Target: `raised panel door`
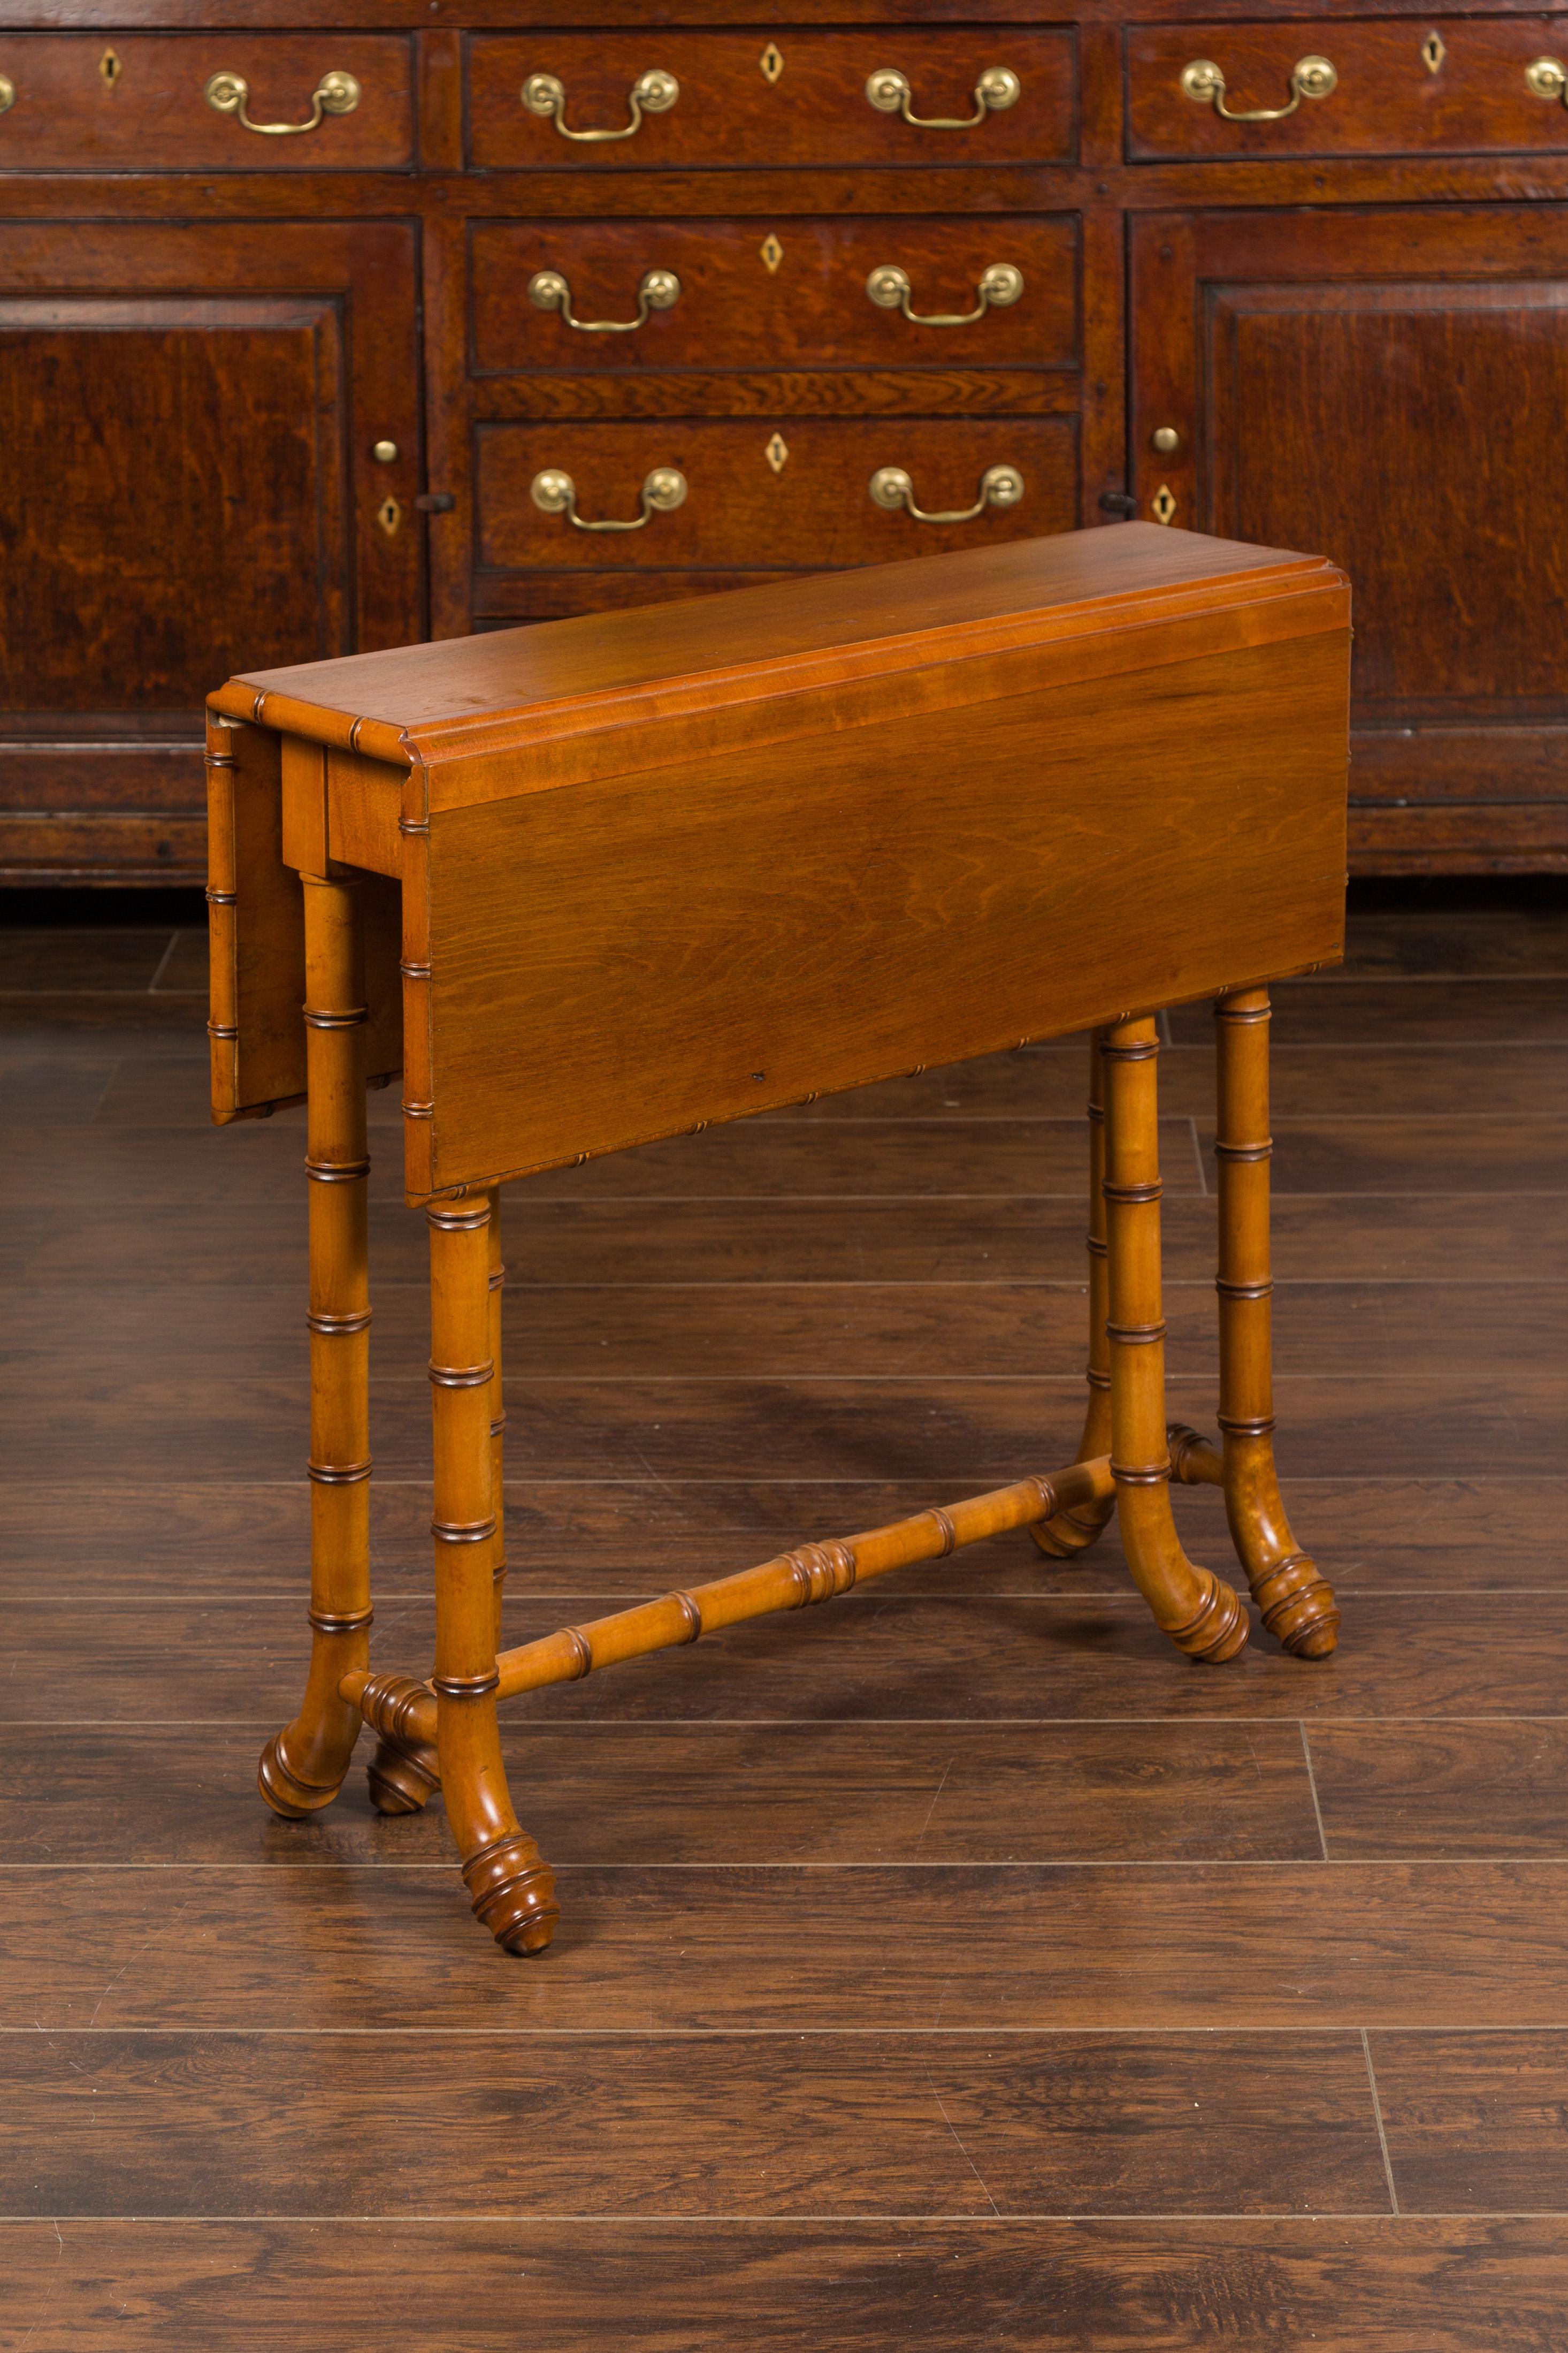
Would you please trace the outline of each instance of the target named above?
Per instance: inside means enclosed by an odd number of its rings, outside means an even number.
[[[1355,607],[1351,846],[1352,866],[1363,871],[1568,864],[1568,519],[1551,491],[1549,456],[1568,406],[1568,209],[1543,207],[1152,216],[1133,230],[1132,484],[1142,513],[1216,534],[1326,554],[1350,573]]]
[[[205,871],[201,711],[205,693],[234,669],[402,642],[420,634],[418,396],[412,236],[401,227],[11,226],[0,235],[0,870],[11,879],[195,879]],[[371,454],[378,439],[398,450],[387,465]]]

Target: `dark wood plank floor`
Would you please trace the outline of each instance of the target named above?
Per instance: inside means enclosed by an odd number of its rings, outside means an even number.
[[[1568,2341],[1568,901],[1542,886],[1364,902],[1346,969],[1277,994],[1279,1449],[1295,1517],[1342,1594],[1343,1647],[1327,1665],[1289,1662],[1262,1638],[1229,1668],[1195,1669],[1156,1638],[1110,1537],[1079,1567],[1043,1562],[1024,1535],[509,1710],[513,1794],[559,1873],[564,1920],[544,1959],[510,1961],[472,1924],[439,1813],[384,1824],[356,1776],[328,1817],[286,1827],[254,1795],[256,1750],[294,1703],[303,1655],[306,1416],[300,1116],[215,1134],[206,1124],[202,939],[174,925],[0,931],[5,1620],[0,1722],[0,2343],[43,2353],[415,2345],[420,2353],[1069,2348],[1069,2353],[1558,2353]],[[997,1057],[517,1187],[508,1197],[512,1638],[1068,1458],[1080,1409],[1083,1068],[1077,1045]],[[377,1657],[423,1671],[430,1641],[424,1222],[400,1205],[395,1103],[374,1097]],[[1213,1108],[1207,1018],[1177,1011],[1162,1066],[1173,1409],[1213,1428]],[[1215,1496],[1176,1499],[1195,1556],[1229,1559]]]

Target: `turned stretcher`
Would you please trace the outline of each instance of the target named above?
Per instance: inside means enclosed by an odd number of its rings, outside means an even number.
[[[262,1752],[259,1788],[277,1813],[303,1819],[335,1798],[363,1726],[378,1735],[369,1788],[384,1813],[409,1812],[442,1788],[476,1915],[511,1952],[542,1949],[557,1918],[552,1873],[511,1808],[499,1743],[497,1704],[1025,1526],[1049,1555],[1079,1553],[1117,1512],[1131,1574],[1173,1645],[1197,1662],[1234,1658],[1250,1621],[1233,1587],[1184,1556],[1170,1508],[1171,1478],[1223,1486],[1233,1543],[1267,1630],[1303,1659],[1334,1648],[1334,1596],[1289,1528],[1271,1448],[1267,983],[1342,953],[1350,592],[1324,561],[1134,524],[239,678],[209,705],[214,1115],[221,1123],[308,1100],[312,1653],[301,1710]],[[874,1081],[1080,1029],[1091,1031],[1088,1413],[1074,1462],[504,1650],[500,1198],[508,1179]],[[406,1198],[426,1210],[430,1238],[437,1636],[429,1678],[370,1667],[366,1085],[402,1071]],[[1165,1422],[1154,1009],[1210,997],[1217,1012],[1221,1444]]]

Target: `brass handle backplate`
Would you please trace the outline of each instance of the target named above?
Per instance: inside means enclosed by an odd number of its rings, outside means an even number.
[[[907,77],[898,69],[875,69],[865,84],[865,94],[871,106],[880,112],[900,114],[912,127],[963,131],[982,124],[988,112],[1005,111],[1016,102],[1022,91],[1018,75],[1006,67],[991,67],[982,72],[973,89],[974,113],[963,118],[921,118],[912,111],[912,88]]]
[[[0,114],[9,111],[16,101],[16,93],[15,82],[7,75],[0,74]]]
[[[978,517],[989,505],[1005,510],[1019,504],[1026,489],[1021,472],[1011,465],[998,464],[987,468],[980,479],[978,501],[965,511],[924,512],[915,502],[911,478],[903,469],[890,466],[880,468],[869,478],[868,493],[873,502],[887,512],[903,511],[919,522],[940,524],[963,522]]]
[[[360,103],[363,89],[354,75],[335,69],[323,74],[312,94],[310,117],[302,122],[258,122],[251,120],[247,111],[249,90],[246,79],[233,71],[220,70],[208,77],[203,92],[208,105],[221,113],[236,115],[243,128],[263,136],[302,135],[318,128],[325,116],[342,116],[353,112]]]
[[[531,497],[536,507],[548,515],[564,513],[574,528],[597,533],[626,533],[646,527],[653,513],[673,512],[684,503],[689,491],[685,476],[674,467],[656,467],[647,474],[641,488],[639,517],[631,521],[584,521],[576,512],[576,487],[570,474],[555,467],[540,470],[531,483]]]
[[[921,314],[911,310],[911,285],[908,275],[899,265],[883,265],[872,270],[866,281],[866,292],[870,301],[879,308],[900,311],[906,319],[919,325],[943,328],[963,326],[981,319],[990,307],[1008,307],[1019,300],[1024,290],[1023,272],[1011,263],[995,263],[985,268],[976,284],[977,304],[973,309],[959,314]]]
[[[560,135],[578,142],[601,143],[616,142],[634,136],[640,128],[644,114],[658,114],[672,109],[679,96],[679,86],[676,77],[662,69],[651,69],[640,74],[628,94],[629,123],[621,129],[573,130],[563,121],[567,96],[559,78],[544,72],[531,73],[524,82],[521,95],[522,104],[531,113],[552,120]]]
[[[1560,59],[1550,57],[1536,58],[1525,69],[1524,76],[1527,88],[1536,97],[1549,101],[1560,100],[1568,107],[1568,70]]]
[[[630,321],[584,321],[573,316],[570,284],[563,274],[551,269],[534,272],[527,290],[530,301],[542,311],[558,312],[571,329],[592,333],[634,332],[645,323],[651,311],[668,311],[677,302],[682,290],[676,272],[653,268],[644,272],[637,289],[637,315]]]
[[[1182,71],[1179,84],[1184,95],[1196,103],[1212,103],[1215,112],[1228,121],[1258,122],[1283,120],[1296,111],[1303,98],[1315,100],[1328,97],[1337,86],[1337,69],[1327,58],[1311,54],[1298,60],[1291,69],[1289,83],[1291,94],[1288,104],[1273,109],[1233,110],[1226,104],[1226,81],[1219,66],[1211,60],[1200,59],[1190,62]]]

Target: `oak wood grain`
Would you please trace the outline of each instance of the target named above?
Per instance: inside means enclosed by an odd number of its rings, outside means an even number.
[[[307,2053],[298,2037],[188,2034],[0,2037],[0,2073],[10,2130],[41,2151],[12,2214],[258,2215],[288,2211],[691,2216],[722,2208],[732,2216],[898,2215],[998,2218],[1023,2213],[1386,2213],[1383,2160],[1360,2036],[1224,2033],[1186,2036],[899,2035],[504,2038],[489,2046],[438,2032],[409,2040],[391,2080],[378,2039],[338,2037]],[[520,2163],[514,2152],[545,2130],[556,2151],[548,2167]],[[387,2163],[384,2141],[419,2151]],[[117,2130],[106,2135],[98,2119],[111,2104]]]
[[[894,2031],[1118,2029],[1134,2015],[1144,2031],[1213,2028],[1215,1988],[1227,1989],[1227,2026],[1255,2028],[1550,2026],[1560,2021],[1568,1987],[1568,1934],[1562,1898],[1568,1864],[1555,1863],[1304,1863],[827,1869],[682,1869],[678,1908],[668,1873],[587,1868],[561,1875],[567,1898],[550,1964],[519,1972],[476,1934],[450,1871],[299,1867],[220,1874],[183,1868],[7,1873],[10,1948],[0,2021],[37,2034],[77,2027],[324,2031],[362,2025],[369,2003],[382,2030],[428,2025],[519,2031],[879,2029]]]
[[[728,2353],[739,2334],[768,2353],[829,2337],[850,2353],[950,2342],[957,2331],[1002,2353],[1030,2353],[1046,2337],[1066,2353],[1177,2353],[1199,2327],[1304,2353],[1552,2353],[1568,2276],[1562,2226],[1556,2220],[1347,2219],[1328,2228],[1319,2218],[1185,2221],[760,2223],[516,2222],[441,2219],[437,2222],[362,2221],[349,2232],[299,2221],[163,2224],[62,2221],[5,2225],[11,2254],[0,2312],[17,2332],[53,2325],[77,2353],[138,2353],[181,2331],[191,2344],[242,2336],[262,2313],[277,2353],[317,2353],[325,2328],[352,2337],[370,2316],[397,2317],[386,2281],[416,2274],[446,2325],[426,2330],[432,2353],[512,2353],[520,2274],[550,2322],[560,2353],[590,2353],[608,2340],[649,2342],[649,2313],[676,2312],[689,2353]]]

